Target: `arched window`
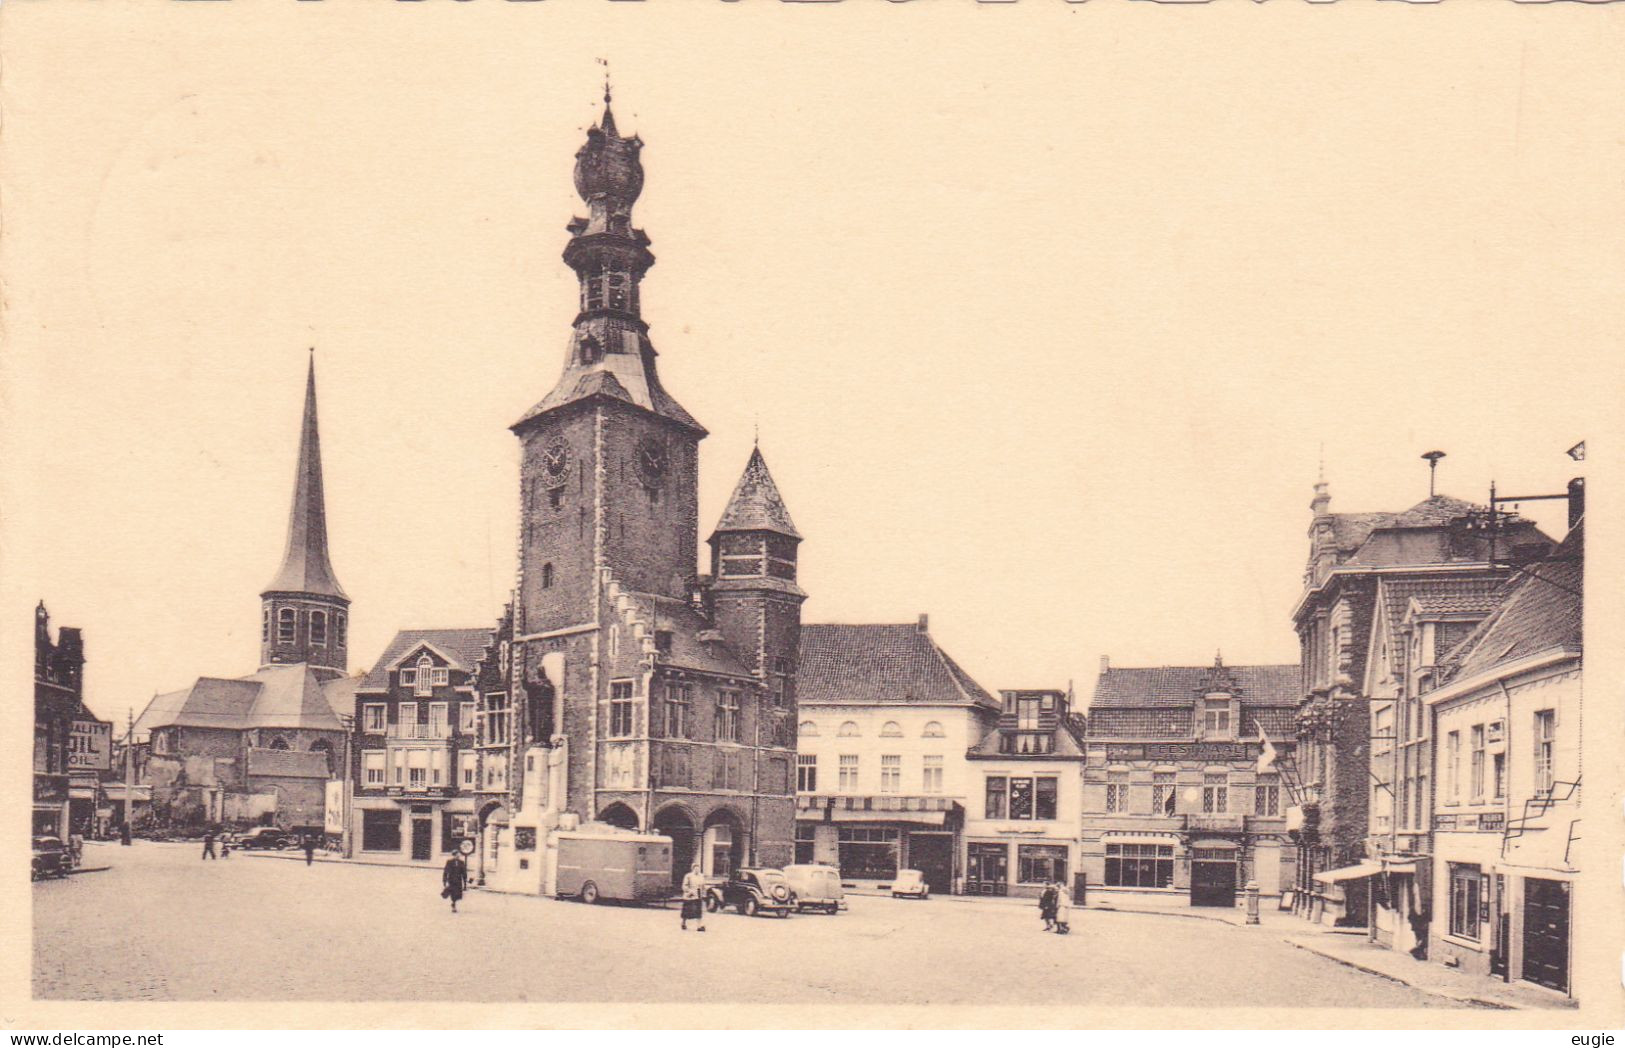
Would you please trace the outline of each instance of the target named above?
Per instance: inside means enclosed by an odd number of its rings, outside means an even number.
[[[334,623],[337,646],[342,647],[347,644],[347,616],[345,612],[340,611],[334,613]]]
[[[270,609],[267,605],[262,611],[262,643],[269,641],[270,621]]]
[[[319,611],[312,611],[310,619],[311,644],[325,646],[327,642],[327,620],[326,613]]]
[[[433,660],[425,653],[418,660],[416,666],[415,694],[419,696],[433,695]]]
[[[273,739],[269,748],[275,750],[287,750],[290,748],[285,739],[279,736]]]
[[[800,738],[810,738],[817,737],[819,734],[816,724],[809,720],[802,721],[798,727],[798,733]]]
[[[901,737],[903,733],[900,725],[894,721],[888,721],[884,723],[880,734],[883,737]]]
[[[542,572],[542,588],[551,588],[554,580],[554,567],[550,562],[543,565]]]
[[[847,721],[842,723],[838,731],[839,737],[856,737],[860,735],[859,727],[855,721]]]
[[[285,607],[278,611],[278,643],[289,644],[295,642],[296,622],[296,614],[294,609]]]
[[[924,727],[922,736],[928,738],[940,738],[945,737],[945,732],[941,723],[936,721],[929,721]]]

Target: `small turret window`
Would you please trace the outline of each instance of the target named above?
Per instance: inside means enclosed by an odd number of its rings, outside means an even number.
[[[296,614],[293,608],[281,608],[278,613],[278,643],[289,644],[295,642],[296,624]]]
[[[270,625],[270,609],[267,607],[262,610],[262,643],[269,641]]]
[[[325,613],[321,611],[312,611],[310,621],[311,644],[325,646],[327,642],[327,618]]]
[[[587,310],[602,308],[606,300],[606,272],[602,268],[597,271],[589,274],[584,283],[584,295],[583,308]]]
[[[347,643],[347,615],[343,612],[334,612],[334,625],[337,645],[343,648]]]
[[[588,336],[582,338],[579,345],[579,357],[582,365],[592,365],[602,359],[603,353],[599,342],[593,338]]]
[[[550,562],[543,565],[542,570],[542,588],[551,588],[554,582],[554,567]]]
[[[629,301],[628,287],[630,282],[628,273],[617,271],[613,271],[607,274],[608,288],[608,301],[611,308],[624,310],[628,307]]]

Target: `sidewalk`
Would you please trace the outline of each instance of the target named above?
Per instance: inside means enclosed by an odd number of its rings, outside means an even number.
[[[1467,974],[1434,961],[1419,961],[1405,952],[1393,950],[1370,942],[1362,935],[1339,934],[1305,925],[1302,929],[1283,935],[1283,939],[1290,945],[1374,975],[1405,984],[1428,993],[1475,1006],[1505,1009],[1558,1009],[1579,1007],[1576,1001],[1530,986]]]
[[[332,863],[359,866],[372,866],[422,870],[437,873],[441,873],[442,865],[427,861],[416,861],[375,857],[361,858],[345,858],[340,855],[319,851],[314,856],[313,863]],[[305,864],[305,856],[302,850],[234,850],[230,853],[232,857],[281,859]]]

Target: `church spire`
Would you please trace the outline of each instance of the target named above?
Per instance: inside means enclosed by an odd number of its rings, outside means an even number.
[[[293,498],[286,548],[281,568],[264,593],[307,594],[348,600],[335,575],[329,560],[314,371],[313,354],[309,365]]]

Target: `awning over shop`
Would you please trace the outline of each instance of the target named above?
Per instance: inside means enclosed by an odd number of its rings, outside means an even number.
[[[1328,871],[1314,875],[1315,880],[1328,883],[1332,883],[1363,878],[1382,873],[1384,868],[1378,862],[1366,862],[1351,866]]]
[[[1393,874],[1414,875],[1416,871],[1416,863],[1413,861],[1405,861],[1403,862],[1391,862],[1384,865],[1382,872]]]
[[[838,823],[906,823],[925,826],[941,827],[945,825],[948,813],[944,811],[890,811],[848,810],[837,808],[829,813],[831,821]]]

